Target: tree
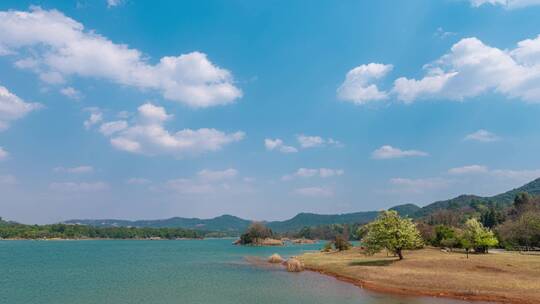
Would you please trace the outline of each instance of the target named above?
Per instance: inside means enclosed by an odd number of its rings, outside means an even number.
[[[509,220],[497,227],[497,231],[505,247],[511,247],[522,246],[527,250],[532,247],[540,247],[540,212],[528,211],[519,216],[517,219]]]
[[[495,246],[499,243],[492,231],[484,227],[477,219],[473,218],[466,221],[462,237],[462,245],[466,250],[468,255],[469,250],[473,248],[476,253],[487,253],[489,247]]]
[[[455,238],[455,232],[453,228],[449,226],[443,225],[439,225],[435,227],[435,237],[433,241],[433,245],[438,246],[442,245],[444,246],[441,242],[446,239],[451,239]]]
[[[341,251],[347,250],[351,248],[352,246],[352,244],[348,242],[346,238],[342,236],[338,235],[334,240],[333,242],[336,249],[336,250]]]
[[[254,244],[263,239],[270,238],[274,235],[273,234],[272,230],[266,227],[263,223],[255,222],[250,225],[245,233],[240,236],[240,243],[243,244]]]
[[[518,193],[514,199],[514,207],[518,214],[520,214],[524,212],[528,209],[531,204],[531,198],[527,192],[520,192],[522,193]]]
[[[368,254],[373,254],[382,250],[385,249],[395,254],[402,260],[403,258],[403,250],[408,249],[414,249],[422,246],[422,240],[419,232],[412,220],[408,218],[401,218],[396,211],[390,210],[392,211],[383,211],[376,220],[366,225],[367,232],[362,241]]]

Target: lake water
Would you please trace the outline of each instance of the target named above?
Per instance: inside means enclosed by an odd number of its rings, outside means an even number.
[[[239,247],[231,245],[231,240],[217,239],[211,240],[161,241],[0,241],[0,304],[80,304],[95,303],[134,304],[138,303],[161,304],[274,304],[285,303],[304,304],[332,303],[349,304],[457,304],[466,302],[430,298],[398,297],[369,292],[352,285],[340,282],[332,278],[309,272],[291,274],[278,267],[256,267],[245,261],[244,256],[255,256],[266,257],[275,252],[285,257],[298,254],[306,250],[317,250],[321,245],[304,245],[276,248]]]

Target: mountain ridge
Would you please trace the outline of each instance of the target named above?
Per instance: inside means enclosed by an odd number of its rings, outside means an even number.
[[[152,227],[156,228],[167,227],[173,227],[189,229],[235,233],[239,233],[247,228],[252,221],[227,214],[208,219],[175,217],[166,219],[148,220],[139,220],[93,219],[77,219],[65,221],[62,223],[88,225],[102,227],[129,226],[136,227]],[[434,202],[423,207],[412,204],[401,204],[388,209],[396,211],[403,216],[418,218],[426,216],[440,210],[465,207],[475,202],[492,202],[496,204],[510,205],[518,192],[527,192],[532,195],[540,195],[540,177],[520,187],[492,196],[485,197],[468,194],[460,195],[451,199]],[[379,211],[364,211],[351,213],[333,214],[300,213],[289,219],[281,221],[268,221],[264,222],[267,226],[277,232],[282,232],[298,230],[306,226],[315,226],[333,224],[364,224],[375,219]]]

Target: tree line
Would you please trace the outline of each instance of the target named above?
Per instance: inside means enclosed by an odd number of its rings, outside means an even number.
[[[0,238],[7,239],[53,239],[57,238],[62,239],[147,239],[154,238],[169,239],[188,238],[192,239],[204,237],[204,233],[196,231],[179,228],[148,228],[126,227],[97,227],[81,225],[56,224],[48,225],[27,225],[2,221],[0,220]]]

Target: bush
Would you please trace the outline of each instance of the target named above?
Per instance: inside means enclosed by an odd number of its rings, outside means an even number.
[[[347,250],[351,248],[352,246],[353,245],[346,240],[346,239],[341,236],[336,236],[336,237],[333,243],[336,250],[341,251]]]

